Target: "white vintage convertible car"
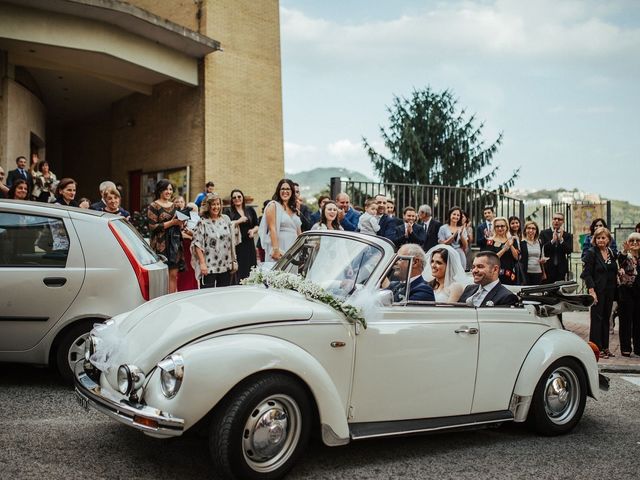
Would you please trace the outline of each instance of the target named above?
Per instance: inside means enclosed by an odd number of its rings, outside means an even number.
[[[413,261],[396,255],[392,244],[382,238],[346,232],[305,232],[270,273],[253,272],[251,285],[179,293],[155,299],[92,330],[84,359],[75,364],[76,394],[82,405],[94,408],[120,422],[155,437],[176,437],[189,430],[207,430],[214,467],[227,478],[269,479],[282,477],[293,465],[315,429],[326,445],[337,446],[361,439],[528,421],[535,431],[545,435],[563,434],[573,429],[582,416],[587,396],[598,398],[599,388],[606,388],[606,378],[599,376],[594,352],[582,339],[563,329],[557,316],[585,299],[571,296],[563,286],[523,289],[519,306],[476,308],[462,304],[436,304],[432,302],[394,302],[391,292],[380,287],[390,278],[407,283],[408,278],[396,278],[411,268],[396,268],[397,263]]]

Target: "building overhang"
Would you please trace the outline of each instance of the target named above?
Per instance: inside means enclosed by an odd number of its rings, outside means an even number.
[[[0,49],[7,51],[10,63],[31,68],[71,72],[88,75],[133,91],[150,94],[154,85],[167,80],[173,80],[192,86],[198,85],[198,61],[206,55],[220,49],[220,45],[217,41],[126,3],[116,0],[0,0]]]

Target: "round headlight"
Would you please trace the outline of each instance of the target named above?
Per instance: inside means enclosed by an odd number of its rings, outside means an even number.
[[[128,365],[122,365],[118,368],[117,377],[117,384],[119,392],[124,395],[128,395],[130,393],[132,385],[132,381],[130,371]]]
[[[183,358],[178,354],[173,354],[168,357],[159,363],[158,366],[160,369],[160,380],[162,392],[167,398],[171,398],[175,396],[179,390],[184,376],[184,365]]]
[[[124,395],[128,395],[134,391],[138,390],[142,385],[145,379],[145,375],[139,368],[134,365],[125,365],[120,366],[117,373],[117,380],[118,390]]]

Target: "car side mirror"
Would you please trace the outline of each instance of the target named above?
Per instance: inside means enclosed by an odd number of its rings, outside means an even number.
[[[377,299],[380,304],[385,307],[390,306],[393,304],[393,293],[391,290],[383,289],[384,290],[379,290],[377,293]]]

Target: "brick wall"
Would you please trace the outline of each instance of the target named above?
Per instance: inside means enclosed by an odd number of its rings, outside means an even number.
[[[245,195],[254,197],[257,203],[271,196],[278,180],[284,173],[280,55],[279,8],[276,0],[210,0],[206,2],[205,17],[205,34],[221,42],[223,51],[206,56],[204,66],[205,88],[205,165],[206,177],[215,180],[218,191],[227,196],[232,188],[237,187],[244,191]]]

